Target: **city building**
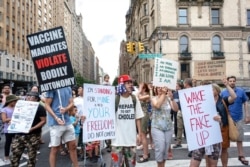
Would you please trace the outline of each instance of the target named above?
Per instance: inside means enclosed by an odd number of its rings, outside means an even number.
[[[179,65],[178,79],[183,79],[187,77],[195,78],[196,70],[194,65],[198,62],[209,61],[213,62],[219,60],[225,61],[225,76],[233,75],[237,77],[237,83],[243,86],[247,86],[250,80],[250,20],[250,0],[237,0],[233,1],[229,0],[171,0],[167,1],[161,0],[131,0],[129,9],[126,15],[126,32],[127,42],[132,41],[140,41],[144,43],[145,49],[145,53],[161,53],[165,59],[177,61]],[[136,80],[140,82],[144,81],[148,82],[153,80],[154,59],[138,59],[138,53],[131,55],[123,51],[120,56],[120,59],[128,59],[129,63],[120,63],[120,72],[124,72],[129,71],[130,75]]]
[[[30,54],[30,51],[26,40],[26,36],[37,32],[60,26],[63,27],[67,42],[70,57],[73,68],[75,72],[80,74],[84,78],[88,80],[95,81],[97,80],[98,72],[98,68],[99,64],[95,57],[94,51],[91,44],[87,39],[83,31],[82,24],[82,16],[75,13],[75,0],[38,0],[34,1],[30,0],[0,0],[0,84],[9,83],[11,84],[13,92],[20,90],[28,90],[33,84],[37,84],[36,74]]]
[[[0,3],[0,77],[1,83],[12,83],[13,91],[16,91],[23,88],[28,89],[31,85],[36,83],[36,76],[34,70],[33,63],[29,54],[29,50],[26,39],[26,36],[35,32],[43,30],[52,27],[52,11],[51,0],[43,1],[40,0],[36,1],[16,0],[16,1],[5,0],[1,0]]]

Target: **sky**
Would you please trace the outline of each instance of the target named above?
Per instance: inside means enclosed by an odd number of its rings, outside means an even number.
[[[95,56],[97,56],[99,60],[99,64],[103,69],[105,73],[110,75],[110,79],[111,85],[117,74],[119,61],[120,45],[121,41],[126,39],[125,31],[126,29],[126,22],[125,17],[127,12],[129,8],[129,0],[76,0],[76,13],[81,14],[83,18],[82,23],[83,30],[87,38],[92,44],[92,46],[95,52]]]

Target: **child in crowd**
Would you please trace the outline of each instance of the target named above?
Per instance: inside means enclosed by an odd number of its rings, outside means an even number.
[[[99,149],[100,145],[100,141],[94,141],[92,142],[88,142],[86,145],[86,150],[90,161],[95,163],[96,162],[98,161]]]
[[[69,114],[70,116],[71,123],[73,124],[75,130],[76,144],[77,146],[78,144],[79,137],[80,131],[80,126],[79,117],[77,112],[77,108],[78,107],[74,106],[73,110],[71,110]]]

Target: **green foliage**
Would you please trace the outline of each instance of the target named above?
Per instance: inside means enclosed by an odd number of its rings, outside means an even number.
[[[116,77],[113,81],[112,86],[117,86],[118,84],[118,77]]]
[[[93,83],[94,85],[95,81],[91,81],[86,79],[79,74],[81,73],[74,73],[75,78],[76,82],[76,85],[83,85],[85,83]]]

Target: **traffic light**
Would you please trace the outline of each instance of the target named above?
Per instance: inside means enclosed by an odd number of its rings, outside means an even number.
[[[132,53],[133,52],[132,49],[132,42],[127,42],[126,45],[126,50],[128,53]]]
[[[136,53],[136,43],[134,42],[132,42],[132,54]]]
[[[139,52],[143,52],[144,50],[144,44],[142,42],[138,42],[138,50]]]

